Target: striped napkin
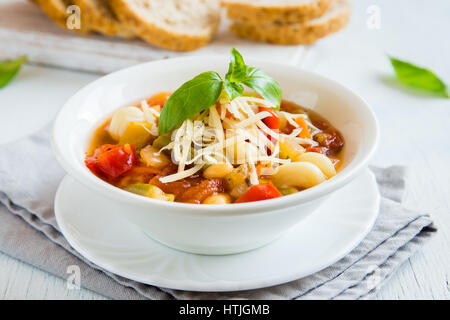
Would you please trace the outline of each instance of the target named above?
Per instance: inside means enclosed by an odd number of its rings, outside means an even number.
[[[170,290],[147,285],[120,277],[102,269],[84,258],[73,249],[58,230],[53,209],[53,202],[56,190],[65,173],[57,163],[50,146],[50,130],[47,128],[37,134],[15,142],[0,146],[0,251],[62,278],[68,278],[67,267],[73,265],[79,265],[82,277],[82,286],[110,298],[117,299],[366,299],[372,297],[383,284],[391,277],[401,264],[417,251],[437,230],[428,214],[408,210],[402,206],[401,201],[405,186],[405,168],[397,166],[386,168],[371,168],[376,175],[382,197],[379,216],[372,230],[364,240],[344,258],[325,269],[310,276],[285,284],[268,288],[248,291],[221,293],[204,293]]]

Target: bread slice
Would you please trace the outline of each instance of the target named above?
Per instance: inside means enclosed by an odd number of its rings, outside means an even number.
[[[266,23],[280,21],[288,23],[303,22],[319,17],[325,13],[330,7],[331,0],[224,0],[223,4],[227,9],[227,14],[230,19],[247,23]]]
[[[217,29],[220,22],[220,0],[110,0],[111,6],[118,17],[124,24],[128,26],[139,36],[146,41],[160,47],[177,51],[189,51],[197,49],[205,45],[211,40]]]
[[[67,28],[67,20],[70,15],[66,11],[68,7],[72,4],[70,0],[33,0],[33,2],[39,5],[43,12],[53,21],[59,26],[66,30],[84,33],[89,32],[89,30],[85,24],[81,23],[81,29],[75,29],[71,30]]]
[[[72,0],[73,4],[79,6],[82,14],[81,16],[83,23],[87,25],[88,28],[108,36],[117,36],[129,39],[135,37],[135,33],[119,21],[110,7],[109,0]]]
[[[349,20],[351,8],[350,3],[346,0],[333,0],[330,9],[321,17],[302,23],[281,23],[277,22],[261,24],[254,24],[239,22],[235,22],[230,28],[240,36],[246,38],[258,41],[263,41],[275,44],[291,45],[296,44],[310,44],[320,39],[345,27]]]

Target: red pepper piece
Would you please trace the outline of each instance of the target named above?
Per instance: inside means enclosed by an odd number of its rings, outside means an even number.
[[[86,157],[85,162],[86,166],[96,175],[102,174],[111,179],[117,178],[130,170],[139,163],[135,150],[133,145],[128,144],[123,146],[106,144],[96,149],[93,156]]]
[[[263,121],[269,128],[273,130],[281,128],[280,127],[280,118],[276,110],[270,107],[259,107],[259,112],[267,111],[268,112],[272,115],[271,116],[264,118]]]
[[[234,202],[237,203],[251,202],[265,200],[281,197],[282,195],[276,187],[275,187],[271,181],[267,184],[263,184],[255,185],[251,187],[239,198]]]

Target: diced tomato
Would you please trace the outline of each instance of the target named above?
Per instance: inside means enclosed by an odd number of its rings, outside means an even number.
[[[314,135],[314,140],[317,141],[322,149],[325,149],[327,155],[336,155],[342,148],[344,144],[344,142],[341,135],[340,134],[337,130],[329,130],[326,132],[321,132]]]
[[[237,203],[251,202],[265,200],[281,197],[282,195],[276,187],[275,187],[271,181],[267,184],[263,184],[255,185],[251,187],[239,198],[234,202]]]
[[[259,107],[259,112],[267,111],[268,112],[272,115],[271,116],[264,118],[263,121],[271,130],[278,129],[280,128],[280,118],[276,110],[270,107]]]
[[[117,178],[131,169],[139,163],[135,150],[133,145],[127,144],[123,146],[106,144],[96,149],[93,156],[86,157],[85,162],[86,166],[96,175],[102,174],[111,179]]]
[[[280,123],[280,118],[276,110],[272,108],[268,107],[259,107],[259,112],[268,111],[271,115],[271,116],[264,118],[263,121],[267,126],[270,129],[278,133],[279,133]],[[276,138],[265,133],[264,134],[272,143],[277,144],[277,140]],[[267,150],[269,156],[271,154],[271,150]]]
[[[324,154],[325,152],[322,147],[313,147],[309,146],[311,147],[306,148],[306,152],[312,152]]]
[[[225,191],[226,184],[225,179],[217,178],[213,178],[215,179],[210,179],[204,180],[199,184],[186,190],[177,199],[178,202],[193,203],[198,204],[202,203],[205,199],[214,194],[226,192]]]
[[[298,137],[306,139],[311,139],[311,134],[310,136],[309,128],[304,118],[302,117],[297,117],[295,120],[296,122],[302,130],[299,134]]]
[[[101,172],[98,166],[97,165],[97,160],[95,156],[86,156],[85,160],[85,164],[90,171],[96,175],[101,175]]]

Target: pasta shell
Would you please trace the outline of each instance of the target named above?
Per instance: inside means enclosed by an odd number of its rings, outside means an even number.
[[[330,178],[336,175],[336,170],[333,164],[330,159],[326,156],[322,154],[314,152],[307,152],[298,157],[296,160],[302,162],[308,162],[313,164],[317,166],[327,177],[328,178]]]
[[[319,168],[315,165],[309,162],[295,162],[291,163],[285,164],[277,168],[276,172],[272,177],[273,183],[279,188],[296,187],[305,188],[309,188],[319,184],[325,181],[326,177]]]

